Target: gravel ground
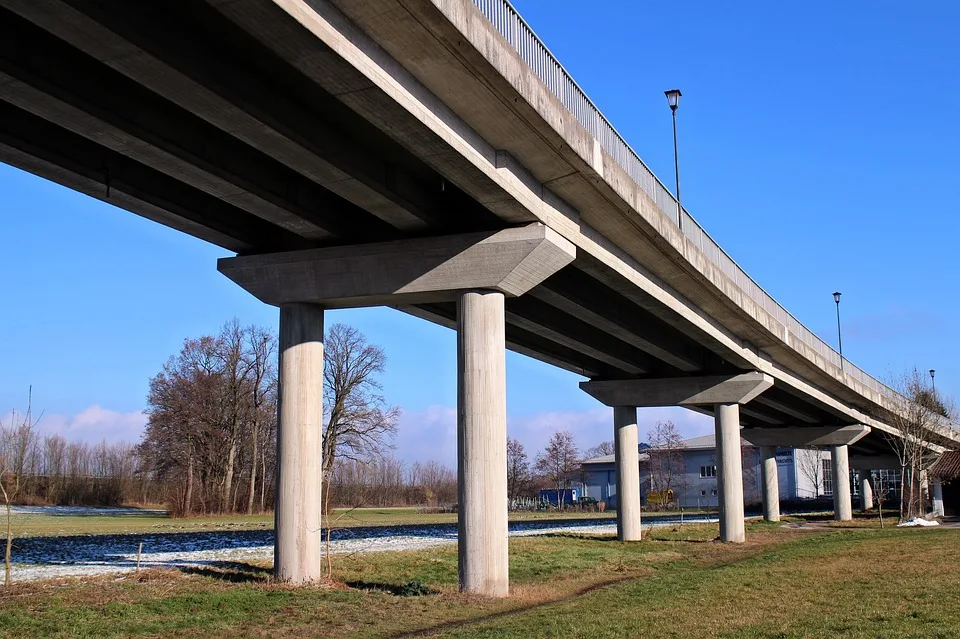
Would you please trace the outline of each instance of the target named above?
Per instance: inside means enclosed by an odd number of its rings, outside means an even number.
[[[273,531],[250,531],[162,533],[21,538],[15,540],[12,578],[17,581],[131,571],[136,568],[138,544],[143,543],[141,567],[180,567],[214,565],[224,562],[238,562],[273,558]],[[334,554],[422,549],[457,542],[457,529],[455,524],[433,525],[373,526],[334,530],[331,539],[331,549]],[[568,532],[591,534],[614,534],[617,526],[609,519],[582,519],[580,520],[515,522],[510,524],[510,536],[524,536]],[[677,519],[670,517],[646,516],[644,525],[661,526],[677,524]],[[80,513],[75,509],[61,514],[119,514],[116,509],[85,509]],[[716,522],[716,518],[688,516],[685,521]],[[48,508],[36,508],[30,512],[52,514]]]

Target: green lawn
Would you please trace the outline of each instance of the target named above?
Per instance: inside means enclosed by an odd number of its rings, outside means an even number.
[[[149,509],[124,515],[90,515],[86,516],[34,514],[13,514],[14,531],[17,536],[138,533],[187,532],[209,530],[240,530],[273,529],[273,515],[239,515],[173,518]],[[457,515],[453,513],[439,514],[419,514],[416,508],[360,508],[356,509],[335,509],[330,520],[336,528],[376,525],[427,524],[456,523]],[[519,512],[511,514],[510,519],[518,521],[541,519],[614,518],[616,513],[567,512]]]
[[[960,531],[940,529],[819,528],[796,530],[759,522],[748,524],[748,544],[725,545],[714,542],[716,526],[687,526],[680,530],[657,530],[644,542],[623,545],[608,537],[550,536],[510,540],[512,597],[502,601],[457,594],[455,546],[416,551],[334,557],[334,584],[322,587],[294,588],[270,583],[267,566],[234,565],[193,572],[157,571],[73,581],[18,584],[0,594],[0,637],[47,637],[207,636],[218,637],[396,637],[408,633],[433,637],[586,637],[755,638],[760,637],[943,638],[960,636]],[[398,595],[410,581],[422,582],[433,594],[413,597]]]

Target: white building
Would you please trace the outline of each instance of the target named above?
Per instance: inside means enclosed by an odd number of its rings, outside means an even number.
[[[716,467],[716,453],[715,436],[711,434],[681,441],[681,451],[672,459],[682,459],[681,467],[672,473],[671,487],[676,503],[685,508],[714,508],[718,506]],[[781,502],[794,502],[832,496],[832,475],[830,467],[830,453],[826,451],[777,448],[777,462]],[[607,455],[587,460],[582,463],[584,495],[605,502],[614,509],[617,505],[616,482],[614,455]],[[743,479],[745,504],[759,504],[761,500],[759,453],[757,448],[741,439],[743,455]],[[645,504],[647,495],[654,488],[654,479],[651,475],[649,450],[640,450],[641,498]],[[854,495],[859,494],[859,482],[851,478]]]

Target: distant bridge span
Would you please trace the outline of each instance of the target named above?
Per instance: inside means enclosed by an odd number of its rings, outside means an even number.
[[[584,389],[613,407],[623,503],[618,519],[621,539],[639,539],[639,493],[631,493],[636,467],[636,406],[677,405],[716,415],[723,540],[743,541],[743,511],[738,430],[769,447],[815,441],[834,447],[835,473],[848,472],[846,457],[863,469],[887,457],[897,394],[841,357],[781,307],[732,261],[674,200],[505,0],[177,0],[166,3],[125,3],[102,0],[0,0],[0,160],[235,252],[219,269],[258,297],[281,308],[281,379],[276,568],[279,578],[304,582],[319,577],[319,447],[320,443],[323,308],[388,305],[458,330],[461,586],[491,595],[507,594],[503,346],[590,378]],[[957,433],[947,427],[929,435],[934,451],[960,448]],[[837,491],[838,517],[849,516],[849,494]]]

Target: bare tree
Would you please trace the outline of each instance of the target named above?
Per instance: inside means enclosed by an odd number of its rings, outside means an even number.
[[[661,497],[661,506],[669,505],[663,501],[670,491],[680,487],[685,475],[682,438],[676,429],[675,424],[671,421],[657,423],[648,435],[649,448],[645,451],[649,458],[649,468],[651,488]]]
[[[356,460],[382,454],[391,447],[400,412],[400,407],[388,407],[380,392],[382,387],[376,377],[385,371],[386,357],[383,348],[369,344],[359,331],[343,324],[334,324],[328,332],[325,341],[324,394],[324,407],[327,417],[323,438],[323,478],[327,477],[339,457]]]
[[[530,475],[529,461],[522,443],[515,439],[507,437],[507,475],[508,497],[512,502],[520,496],[526,489],[529,483]]]
[[[584,459],[589,459],[604,456],[611,455],[615,453],[614,441],[604,441],[588,449],[584,453]]]
[[[263,435],[273,431],[276,410],[275,337],[264,329],[240,326],[235,320],[226,324],[218,335],[186,340],[179,354],[169,360],[158,375],[150,380],[148,399],[148,424],[137,452],[145,462],[143,470],[158,480],[176,488],[176,495],[170,501],[171,512],[187,516],[196,508],[203,512],[238,511],[243,503],[248,513],[253,511],[258,475],[261,480],[261,511],[265,502],[266,484],[273,476],[266,466],[273,457],[274,442]]]
[[[560,431],[553,434],[543,452],[537,456],[535,468],[558,492],[558,505],[562,510],[564,503],[564,490],[570,487],[571,478],[579,467],[579,452],[574,442],[573,436],[570,431]]]
[[[250,445],[249,468],[249,485],[247,507],[247,514],[252,514],[254,509],[258,466],[262,464],[261,455],[261,431],[264,423],[269,422],[275,411],[276,375],[275,368],[277,341],[269,331],[252,325],[246,332],[247,346],[244,356],[251,376],[250,393],[250,417],[251,425],[249,437]],[[261,496],[261,512],[263,507]]]
[[[6,509],[6,538],[4,559],[5,573],[5,587],[11,586],[11,558],[13,539],[13,523],[12,504],[18,497],[29,471],[29,458],[35,447],[35,424],[32,415],[32,387],[29,392],[28,407],[25,415],[21,420],[15,410],[11,414],[10,424],[6,425],[0,422],[0,488]]]
[[[949,428],[950,409],[933,387],[928,387],[924,376],[915,368],[910,371],[892,379],[888,385],[898,393],[893,399],[890,424],[896,432],[882,432],[901,465],[900,519],[905,520],[924,515],[922,492],[923,475],[935,458],[930,451],[931,436]]]
[[[824,466],[821,452],[816,449],[794,449],[795,463],[802,476],[813,486],[814,494],[813,496],[815,500],[820,497],[824,479]]]

